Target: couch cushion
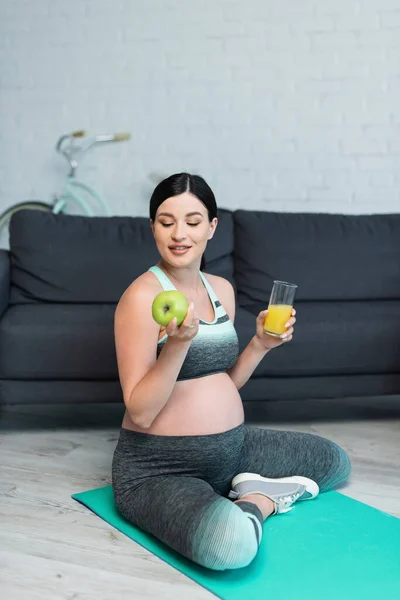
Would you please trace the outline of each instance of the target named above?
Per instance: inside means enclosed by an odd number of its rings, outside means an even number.
[[[0,379],[72,380],[76,379],[85,380],[95,379],[105,380],[118,379],[113,329],[115,305],[39,304],[26,304],[9,307],[0,322]]]
[[[400,301],[377,301],[372,303],[364,302],[335,302],[313,303],[303,302],[298,308],[294,341],[271,352],[262,360],[254,373],[254,377],[271,376],[313,376],[400,373]],[[45,380],[117,380],[118,376],[113,333],[113,324],[115,305],[41,304],[27,304],[9,307],[0,322],[0,379]],[[255,333],[255,318],[264,305],[252,305],[250,309],[238,308],[235,323],[242,351]]]
[[[147,217],[87,217],[55,214],[32,210],[23,210],[13,215],[10,225],[11,281],[10,300],[11,304],[33,302],[116,303],[131,282],[159,260],[159,256]],[[209,243],[206,250],[207,272],[228,278],[233,284],[233,221],[231,211],[222,210],[218,212],[219,224],[217,233]]]
[[[303,302],[298,305],[294,337],[291,342],[273,350],[263,359],[255,371],[253,376],[313,376],[400,373],[400,301],[377,301],[373,302]],[[249,309],[239,308],[235,321],[235,325],[239,334],[241,350],[255,334],[255,319],[259,312],[267,307],[260,305],[251,305]]]
[[[257,302],[264,303],[268,302],[274,279],[289,281],[297,284],[296,301],[327,300],[400,299],[400,214],[369,215],[294,214],[239,210],[234,213],[234,253],[235,275],[239,302],[243,307]]]
[[[10,287],[10,255],[8,251],[0,248],[0,318],[7,308],[9,303]]]

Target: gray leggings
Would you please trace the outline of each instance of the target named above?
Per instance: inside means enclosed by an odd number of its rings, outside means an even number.
[[[243,424],[224,433],[196,436],[159,436],[122,429],[113,459],[112,474],[114,496],[118,510],[129,521],[157,538],[182,555],[203,566],[217,570],[240,568],[249,564],[256,555],[261,540],[263,517],[256,504],[244,501],[234,503],[227,498],[233,476],[243,472],[253,472],[272,478],[294,475],[306,476],[317,482],[322,492],[328,490],[345,481],[350,473],[350,462],[346,453],[332,441],[310,434],[254,428]]]

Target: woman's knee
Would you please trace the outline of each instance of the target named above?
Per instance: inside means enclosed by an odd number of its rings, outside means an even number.
[[[335,444],[339,457],[338,476],[340,480],[340,483],[344,483],[350,476],[351,472],[351,462],[348,453],[344,451],[341,447]]]
[[[323,483],[320,487],[321,491],[326,491],[344,483],[349,479],[351,472],[351,462],[348,454],[340,446],[329,440],[329,444],[332,455],[331,467],[325,478]]]
[[[211,514],[204,514],[203,523],[198,529],[194,539],[192,560],[197,563],[212,570],[224,570],[241,568],[250,564],[257,554],[259,545],[253,522],[246,515],[241,509],[231,502],[225,500],[216,507]]]

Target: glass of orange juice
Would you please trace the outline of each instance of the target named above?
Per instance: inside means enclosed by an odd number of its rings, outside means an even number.
[[[291,316],[297,285],[282,281],[274,280],[274,282],[270,298],[267,315],[264,322],[264,332],[275,337],[280,337],[286,330],[285,324],[287,323]]]

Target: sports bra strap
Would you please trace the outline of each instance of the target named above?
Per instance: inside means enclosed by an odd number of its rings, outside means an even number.
[[[213,303],[214,303],[219,300],[218,299],[213,289],[208,281],[204,275],[201,271],[199,271],[200,275],[205,286]]]
[[[176,290],[176,287],[172,283],[165,273],[163,272],[161,268],[155,265],[149,268],[148,270],[154,273],[162,286],[163,290],[167,291],[172,290]],[[199,271],[200,276],[207,290],[212,302],[219,301],[213,289],[202,272]]]
[[[151,266],[148,270],[154,273],[159,281],[163,289],[166,291],[172,290],[176,290],[176,288],[172,283],[165,273],[164,273],[160,267],[156,266]]]

